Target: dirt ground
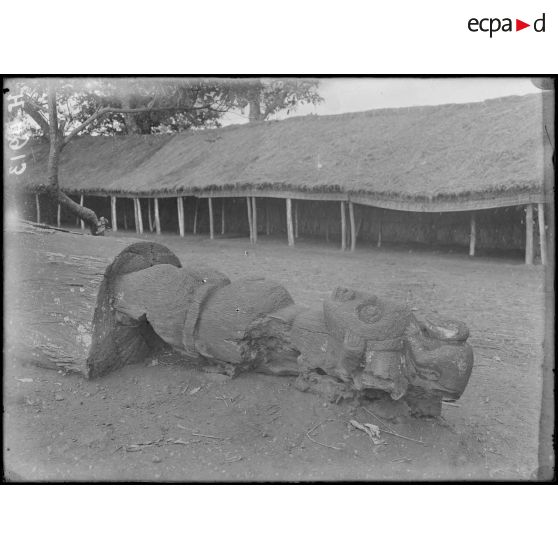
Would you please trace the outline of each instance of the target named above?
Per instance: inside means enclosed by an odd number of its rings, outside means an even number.
[[[217,238],[213,242],[202,236],[143,235],[167,245],[186,265],[206,264],[217,268],[233,279],[248,275],[270,277],[283,283],[297,302],[309,305],[323,300],[338,285],[362,289],[406,302],[419,313],[439,312],[467,322],[476,360],[470,383],[458,404],[444,404],[442,419],[382,419],[399,436],[383,433],[385,444],[374,446],[364,432],[348,428],[350,418],[383,426],[362,408],[346,403],[335,405],[293,388],[294,378],[246,374],[232,380],[220,374],[209,374],[180,363],[167,364],[151,359],[140,365],[132,365],[103,379],[88,381],[78,376],[7,363],[4,372],[4,462],[6,479],[16,481],[231,481],[510,480],[529,480],[536,470],[542,370],[542,350],[545,304],[542,266],[527,268],[520,259],[470,258],[463,254],[394,247],[374,248],[360,245],[356,253],[340,252],[335,245],[301,240],[294,249],[287,248],[285,240],[261,237],[255,247],[244,238]]]

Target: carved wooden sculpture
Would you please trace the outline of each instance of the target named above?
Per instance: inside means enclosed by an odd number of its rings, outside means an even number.
[[[372,294],[337,287],[321,308],[310,309],[295,304],[286,289],[274,281],[261,278],[246,278],[231,282],[224,274],[212,269],[182,267],[177,258],[164,247],[153,243],[137,243],[125,249],[107,269],[99,293],[93,321],[93,341],[87,360],[87,377],[96,377],[143,358],[158,345],[166,344],[183,355],[221,366],[231,376],[250,370],[271,374],[297,375],[297,388],[316,392],[335,400],[357,396],[379,397],[386,394],[393,400],[404,399],[416,413],[431,415],[440,414],[442,399],[458,399],[464,391],[473,367],[473,351],[467,343],[468,329],[461,321],[439,319],[419,321],[409,309]]]
[[[7,310],[6,357],[65,372],[78,372],[89,378],[101,376],[130,363],[140,361],[159,348],[171,349],[190,359],[218,367],[231,376],[246,371],[297,376],[296,388],[321,394],[333,401],[360,396],[406,402],[418,414],[439,415],[443,398],[456,399],[464,392],[474,363],[466,326],[454,320],[420,320],[406,307],[368,293],[338,287],[320,307],[310,308],[295,304],[287,290],[277,282],[261,278],[246,278],[231,282],[225,275],[213,269],[184,267],[168,248],[153,242],[140,242],[125,247],[125,241],[49,231],[11,234],[7,261],[14,270],[6,284],[10,303]]]

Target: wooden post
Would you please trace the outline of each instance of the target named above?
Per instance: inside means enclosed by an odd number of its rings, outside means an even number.
[[[475,256],[476,240],[476,217],[474,211],[472,214],[471,212],[470,229],[470,239],[469,256]]]
[[[125,198],[124,213],[124,230],[126,230],[128,229],[127,218],[127,198]]]
[[[111,196],[111,226],[113,231],[117,231],[117,223],[116,202],[116,196]]]
[[[221,211],[221,235],[224,235],[225,231],[225,198],[222,198]]]
[[[538,207],[538,215],[539,237],[540,244],[541,264],[546,266],[547,260],[546,232],[545,222],[544,209],[544,204],[539,202]]]
[[[345,202],[340,202],[341,214],[341,250],[346,250],[346,221],[345,206]]]
[[[177,198],[178,219],[179,229],[179,233],[181,237],[184,237],[185,232],[184,229],[184,214],[183,199],[180,195]]]
[[[214,238],[214,223],[213,208],[212,199],[210,196],[208,199],[209,223],[210,227],[210,239],[213,240]]]
[[[141,200],[140,198],[136,198],[137,206],[137,218],[138,228],[139,234],[143,234],[143,222],[141,208]]]
[[[249,226],[250,236],[250,242],[253,243],[253,229],[252,216],[252,212],[251,201],[249,197],[246,198],[247,204],[247,209]]]
[[[528,204],[526,207],[526,238],[525,257],[525,261],[526,265],[533,265],[533,256],[534,250],[533,239],[533,204]]]
[[[377,247],[380,248],[381,248],[382,242],[382,220],[381,215],[380,213],[378,220],[378,234]]]
[[[138,225],[138,216],[137,203],[137,199],[135,198],[133,198],[134,212],[134,221],[136,234],[138,234],[139,230]]]
[[[83,193],[80,197],[80,204],[83,208],[84,204],[84,197]],[[81,229],[84,230],[85,228],[85,224],[83,220],[79,220],[81,221]]]
[[[39,194],[35,194],[36,206],[36,222],[39,223],[40,223],[40,209]]]
[[[149,228],[150,232],[153,232],[154,227],[153,225],[153,221],[151,205],[151,198],[148,198],[148,220]]]
[[[288,240],[288,245],[292,247],[294,244],[294,232],[293,228],[292,205],[292,200],[289,198],[287,198],[286,201],[287,226]]]
[[[200,199],[196,198],[195,207],[194,219],[193,226],[193,234],[196,235],[197,233],[198,210],[199,204],[199,200]]]
[[[351,246],[351,251],[354,252],[356,248],[356,231],[354,213],[354,207],[353,202],[349,201],[349,210],[350,224]]]
[[[160,222],[159,211],[158,198],[154,198],[154,212],[155,226],[156,232],[157,234],[161,234],[161,227]]]
[[[270,234],[271,229],[270,224],[270,218],[269,201],[267,198],[265,201],[265,215],[266,231],[266,235],[269,236]]]
[[[57,206],[57,225],[59,229],[61,226],[61,206],[59,203]]]
[[[257,243],[258,232],[257,227],[257,208],[256,197],[252,197],[252,213],[253,239],[253,243]]]
[[[298,238],[299,236],[298,215],[298,201],[295,200],[294,204],[295,212],[295,235],[294,233],[295,238]]]

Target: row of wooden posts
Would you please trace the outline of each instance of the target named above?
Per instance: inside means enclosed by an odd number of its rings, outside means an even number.
[[[356,229],[353,202],[340,201],[341,225],[341,250],[347,250],[347,237],[346,206],[348,206],[350,228],[349,240],[351,252],[356,250]],[[526,233],[525,264],[533,265],[534,253],[533,219],[534,204],[527,204],[526,209]],[[292,199],[286,197],[286,214],[288,245],[293,247],[298,236],[298,207],[295,203],[294,220]],[[256,243],[258,238],[257,223],[257,197],[246,197],[248,219],[251,243]],[[546,237],[544,211],[544,203],[538,203],[538,219],[541,263],[546,266],[547,258]],[[161,234],[158,198],[153,198],[153,217],[151,210],[151,204],[148,197],[148,216],[150,230]],[[476,248],[477,230],[475,213],[471,212],[469,255],[474,257]],[[136,232],[143,235],[143,223],[140,198],[133,198]],[[184,237],[185,231],[183,197],[177,197],[177,204],[179,231],[180,236]],[[209,215],[210,239],[214,239],[214,227],[213,198],[207,198]],[[113,230],[117,230],[116,196],[111,196],[111,225]],[[222,201],[221,220],[221,234],[225,233],[224,197]],[[197,223],[198,213],[196,204],[193,227],[193,233],[197,234]],[[36,195],[37,222],[40,222],[40,211],[39,196]],[[379,225],[377,246],[381,248],[382,238],[381,221]],[[60,228],[61,216],[61,207],[59,203],[57,210],[57,223]],[[84,195],[80,196],[80,205],[84,205]],[[266,222],[266,231],[269,235],[269,222]],[[81,220],[81,229],[86,227]]]

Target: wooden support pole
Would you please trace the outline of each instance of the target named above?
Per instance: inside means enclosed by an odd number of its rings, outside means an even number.
[[[250,242],[253,243],[253,231],[252,214],[252,210],[250,197],[246,197],[247,205],[247,210],[249,227],[250,235]]]
[[[382,242],[382,220],[381,215],[380,213],[378,220],[378,234],[377,247],[380,248],[381,248]]]
[[[525,257],[525,261],[526,265],[532,265],[533,263],[534,246],[533,239],[533,204],[528,204],[526,207],[526,238]]]
[[[158,198],[154,198],[154,212],[155,226],[156,232],[157,234],[161,234],[161,227],[160,222],[159,209]]]
[[[185,233],[184,228],[184,215],[183,198],[179,196],[178,195],[177,200],[178,217],[179,231],[179,235],[183,238]]]
[[[59,203],[57,206],[57,225],[59,229],[61,226],[61,206]]]
[[[139,198],[135,198],[136,206],[136,232],[139,234],[143,234],[143,218],[141,214],[141,199]]]
[[[541,264],[546,266],[547,260],[547,255],[546,232],[544,210],[544,204],[539,202],[538,207],[538,216],[539,238],[540,244]]]
[[[221,235],[224,235],[225,233],[225,198],[222,198],[221,211]]]
[[[472,214],[471,212],[470,229],[470,237],[469,256],[475,256],[476,240],[476,217],[474,211]]]
[[[152,198],[148,198],[148,220],[149,228],[150,232],[153,232],[154,228],[152,213],[151,204],[152,204],[151,199]]]
[[[295,200],[294,204],[295,212],[295,233],[294,235],[296,240],[299,236],[299,232],[298,213],[298,205],[299,205],[298,201]]]
[[[124,230],[126,230],[128,229],[127,218],[127,203],[125,203],[124,212]],[[125,202],[127,202],[127,199],[125,199]]]
[[[340,202],[341,216],[341,250],[346,250],[346,221],[345,202]]]
[[[134,221],[136,234],[138,234],[139,233],[138,220],[137,199],[136,198],[133,198],[134,212]]]
[[[116,201],[116,196],[111,196],[111,226],[113,231],[117,231],[118,230],[117,226],[117,222]]]
[[[197,233],[198,212],[199,206],[199,200],[200,199],[196,198],[195,207],[194,217],[193,228],[193,234],[196,235]]]
[[[349,201],[348,203],[349,207],[350,227],[351,246],[350,251],[354,252],[356,248],[356,231],[354,213],[354,207],[353,202]]]
[[[293,221],[292,210],[292,200],[289,198],[287,198],[286,201],[287,226],[288,240],[288,245],[292,247],[295,244],[294,239]]]
[[[210,227],[210,239],[213,240],[214,238],[214,220],[213,209],[212,198],[208,198],[209,223]]]
[[[140,229],[140,234],[143,234],[143,216],[141,212],[141,198],[138,198],[138,214]]]
[[[41,216],[40,213],[40,209],[39,194],[35,194],[36,208],[36,222],[39,223],[40,223]]]
[[[269,201],[267,198],[265,201],[265,217],[266,231],[266,235],[269,236],[271,231],[270,220],[270,214]]]
[[[80,204],[83,208],[84,204],[84,197],[83,193],[80,197]],[[83,220],[79,220],[81,221],[81,229],[84,230],[85,228],[85,224]]]
[[[257,209],[257,206],[256,197],[252,197],[252,217],[253,235],[252,233],[254,243],[257,243],[258,233]]]

